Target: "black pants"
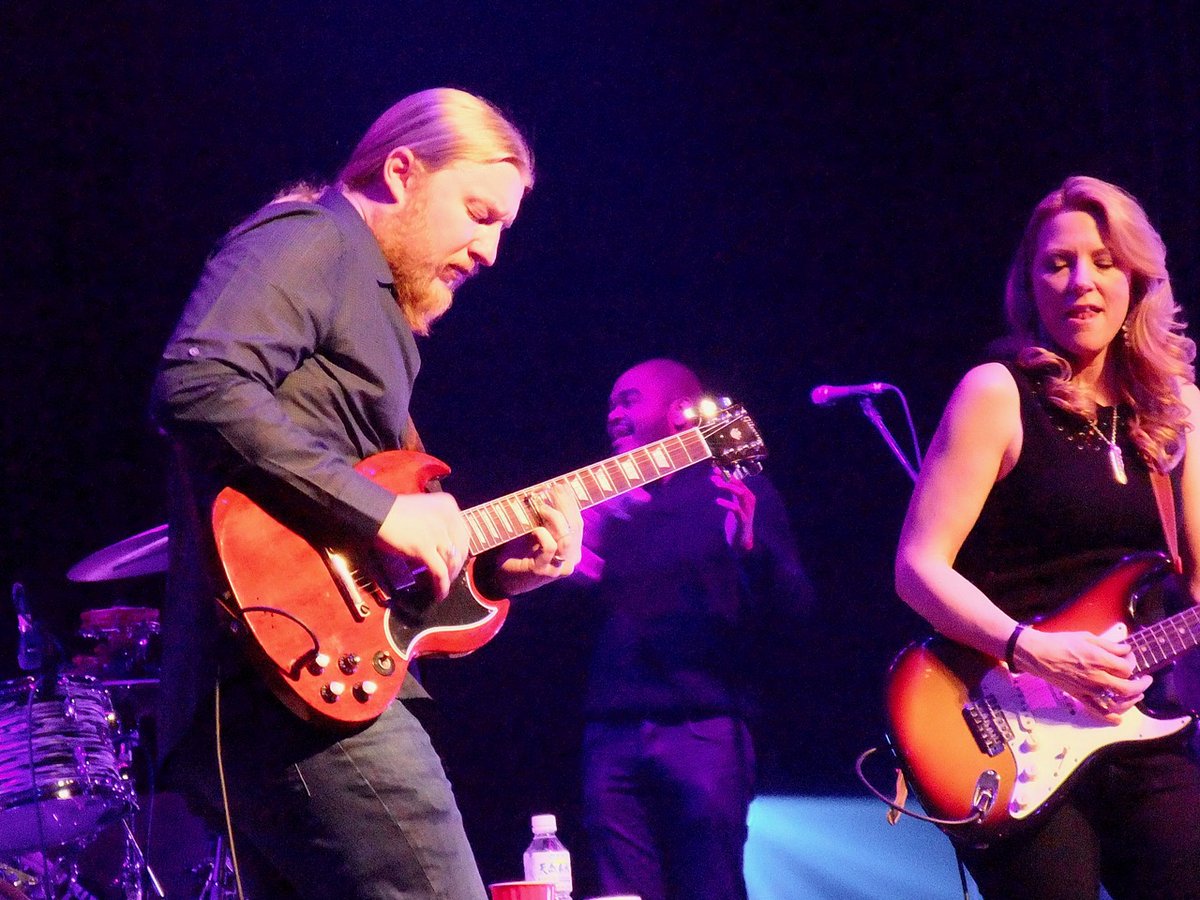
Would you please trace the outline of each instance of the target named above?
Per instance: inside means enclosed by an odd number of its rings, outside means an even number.
[[[747,837],[747,811],[753,797],[754,755],[748,731],[740,718],[716,717],[678,722],[589,723],[585,736],[584,766],[585,822],[596,861],[602,889],[606,893],[636,894],[643,900],[746,900],[742,857]]]
[[[1200,768],[1181,739],[1164,746],[1133,745],[1112,750],[1111,755],[1095,759],[1069,792],[1068,798],[1035,828],[983,849],[962,849],[960,854],[985,897],[1018,900],[1080,900],[1098,897],[1101,883],[1115,900],[1200,900]]]

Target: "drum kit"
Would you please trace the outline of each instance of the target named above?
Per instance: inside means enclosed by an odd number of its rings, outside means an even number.
[[[62,643],[32,619],[22,585],[13,585],[13,600],[20,637],[17,663],[27,675],[0,683],[0,897],[28,900],[140,900],[145,897],[223,900],[236,896],[224,843],[189,812],[179,795],[154,791],[150,753],[157,702],[160,652],[158,609],[123,605],[83,611],[77,633],[65,644],[75,651],[67,660]],[[168,562],[166,525],[130,537],[90,555],[68,570],[67,577],[74,582],[97,582],[165,572]]]

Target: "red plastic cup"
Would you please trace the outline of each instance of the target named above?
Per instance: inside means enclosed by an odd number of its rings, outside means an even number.
[[[494,883],[489,885],[492,900],[555,900],[555,885],[549,882],[515,881],[511,882]]]

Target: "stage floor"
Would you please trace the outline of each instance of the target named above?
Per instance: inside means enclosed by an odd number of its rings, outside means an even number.
[[[793,796],[775,795],[757,797],[749,812],[749,837],[745,857],[745,874],[751,900],[962,900],[962,891],[955,858],[949,841],[934,826],[908,818],[893,827],[885,820],[886,806],[871,798]],[[979,895],[971,883],[971,897]]]

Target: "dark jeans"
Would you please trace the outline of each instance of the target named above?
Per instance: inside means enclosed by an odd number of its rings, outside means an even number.
[[[1033,830],[997,843],[985,850],[962,850],[962,855],[984,897],[1038,900],[1078,900],[1098,897],[1101,882],[1115,900],[1200,900],[1200,769],[1178,740],[1168,747],[1129,746],[1117,749],[1109,756],[1095,760],[1071,789],[1067,799]]]
[[[602,893],[635,893],[644,900],[744,900],[743,854],[747,836],[747,811],[753,796],[754,754],[746,725],[738,718],[716,717],[668,724],[652,722],[590,723],[585,732],[584,757],[585,824],[598,868]]]
[[[482,900],[485,894],[444,769],[421,724],[404,703],[396,702],[371,726],[352,734],[333,734],[306,724],[282,707],[252,675],[223,682],[221,693],[221,740],[227,789],[238,852],[253,900],[275,900],[283,897],[468,900]],[[211,702],[167,763],[165,778],[217,817],[222,808],[213,737],[213,712]]]

